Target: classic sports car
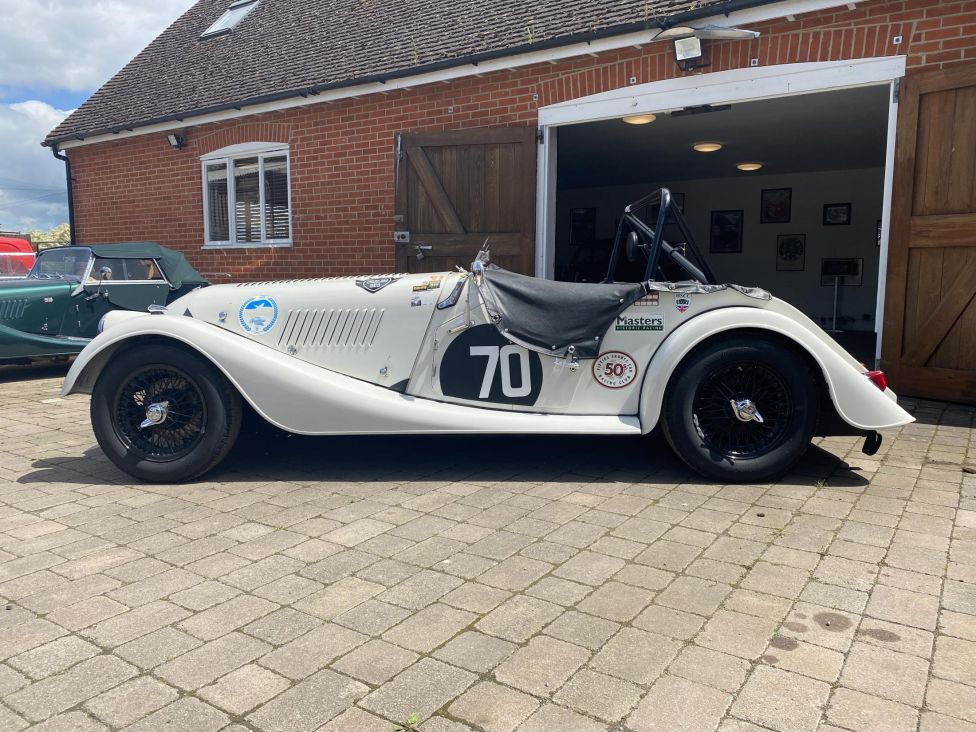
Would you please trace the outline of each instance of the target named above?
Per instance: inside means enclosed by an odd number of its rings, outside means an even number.
[[[13,237],[0,237],[0,280],[25,278],[33,264],[35,257],[33,249],[27,240]]]
[[[659,424],[678,455],[701,474],[722,481],[761,481],[786,472],[803,455],[814,433],[864,434],[867,454],[879,449],[878,430],[908,423],[913,418],[898,406],[881,373],[866,370],[797,309],[759,289],[716,284],[665,189],[624,209],[606,283],[545,282],[490,266],[487,251],[480,252],[470,271],[384,275],[211,286],[148,314],[113,312],[104,317],[103,330],[83,351],[67,375],[62,394],[91,393],[91,419],[99,445],[118,467],[141,480],[179,482],[204,474],[225,457],[239,433],[244,401],[272,425],[301,434],[488,433],[646,434]],[[664,229],[673,229],[685,239],[682,246],[665,241]]]
[[[74,355],[82,350],[95,335],[99,321],[109,310],[122,309],[144,312],[151,305],[164,305],[196,288],[207,285],[207,281],[188,264],[182,254],[153,243],[127,243],[121,244],[61,247],[44,250],[38,255],[26,277],[0,282],[0,363],[26,362],[33,358]]]

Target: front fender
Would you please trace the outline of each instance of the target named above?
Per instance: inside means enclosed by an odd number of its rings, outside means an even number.
[[[867,431],[896,427],[912,422],[914,418],[897,405],[895,394],[890,389],[883,392],[870,382],[848,354],[828,336],[814,331],[794,319],[774,311],[758,308],[731,307],[707,312],[688,321],[673,332],[653,355],[642,382],[639,417],[643,432],[647,433],[655,427],[660,417],[665,387],[674,371],[691,350],[711,337],[744,329],[764,330],[789,339],[804,349],[819,366],[838,415],[848,424],[857,429]]]

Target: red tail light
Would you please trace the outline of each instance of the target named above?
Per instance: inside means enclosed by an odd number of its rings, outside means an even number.
[[[867,371],[865,375],[873,384],[883,391],[887,390],[887,381],[884,372],[879,370],[875,370],[873,371]]]

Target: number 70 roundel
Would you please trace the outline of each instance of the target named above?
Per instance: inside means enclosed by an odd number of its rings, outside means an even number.
[[[439,375],[441,390],[444,395],[467,400],[505,404],[534,405],[542,388],[543,372],[540,355],[509,342],[491,325],[480,325],[465,331],[450,343],[440,364]]]

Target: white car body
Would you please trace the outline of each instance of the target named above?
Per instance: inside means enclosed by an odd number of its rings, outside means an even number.
[[[494,325],[471,275],[450,272],[221,285],[197,290],[173,302],[165,312],[144,314],[116,311],[106,317],[103,331],[81,352],[64,381],[63,394],[89,393],[114,352],[136,339],[161,338],[184,344],[212,362],[260,416],[282,429],[301,434],[504,433],[642,434],[650,432],[658,423],[668,379],[691,350],[711,337],[732,332],[766,332],[799,344],[819,370],[836,412],[853,434],[901,426],[914,419],[898,406],[890,389],[882,391],[865,375],[867,370],[802,313],[781,300],[751,296],[739,289],[662,285],[622,311],[602,339],[599,350],[607,359],[573,359],[541,353],[505,340]],[[462,336],[472,343],[472,332],[487,340],[481,345],[466,346],[460,355],[450,347]],[[438,308],[459,286],[463,289],[454,305]],[[611,372],[600,377],[597,364]]]

